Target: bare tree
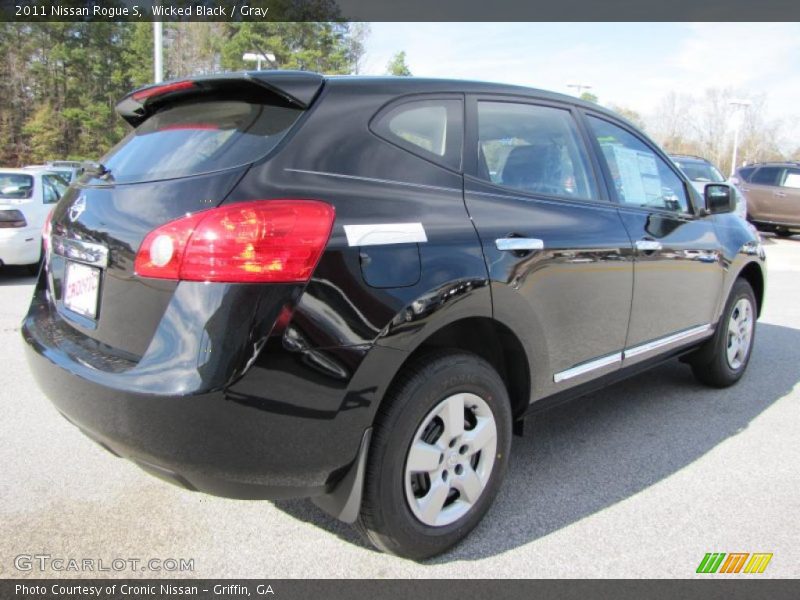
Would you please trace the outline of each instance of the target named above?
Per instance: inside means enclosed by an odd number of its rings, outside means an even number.
[[[694,124],[696,137],[701,155],[722,168],[726,173],[730,164],[729,158],[732,145],[732,118],[734,118],[732,108],[729,104],[734,95],[731,89],[711,88],[706,90],[698,106],[698,114]]]
[[[219,43],[220,38],[219,23],[207,22],[175,22],[167,25],[165,35],[167,49],[165,50],[167,78],[175,78],[216,72],[220,70]]]
[[[648,130],[657,142],[671,152],[676,153],[688,153],[693,145],[690,139],[692,116],[692,109],[693,99],[687,95],[670,92],[660,102],[653,117],[647,120]]]
[[[766,119],[766,97],[730,88],[709,88],[701,96],[679,95],[674,92],[669,93],[659,104],[655,114],[648,120],[649,130],[656,141],[670,153],[699,155],[713,162],[725,173],[729,172],[732,155],[733,133],[737,118],[739,122],[738,158],[742,163],[781,159],[780,121]],[[731,105],[732,99],[745,99],[751,101],[749,106],[738,109]]]
[[[749,163],[771,160],[780,160],[784,158],[780,148],[782,140],[780,138],[781,124],[779,120],[768,121],[765,117],[767,103],[765,94],[762,94],[748,97],[752,104],[743,110],[740,132],[739,155],[742,161]]]
[[[647,129],[647,126],[641,114],[634,110],[617,104],[612,104],[607,107],[643,130]]]
[[[370,34],[370,27],[369,23],[359,22],[351,23],[350,46],[350,54],[353,67],[352,73],[356,75],[360,74],[363,66],[363,60],[366,53],[366,42]]]

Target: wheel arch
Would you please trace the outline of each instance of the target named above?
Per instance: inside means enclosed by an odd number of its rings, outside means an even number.
[[[511,404],[512,414],[515,419],[521,416],[529,406],[531,392],[531,377],[527,354],[522,343],[513,331],[495,319],[477,316],[463,318],[449,323],[433,332],[412,350],[394,374],[387,389],[391,389],[406,366],[432,351],[446,348],[467,351],[483,358],[496,370],[506,386]]]
[[[749,283],[753,290],[756,298],[757,307],[756,308],[757,315],[760,317],[764,299],[765,285],[764,275],[761,267],[757,262],[753,261],[745,265],[738,273],[737,278],[743,278]]]

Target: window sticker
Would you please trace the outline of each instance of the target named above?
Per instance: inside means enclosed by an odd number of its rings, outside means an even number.
[[[655,158],[652,154],[624,147],[613,143],[610,147],[617,166],[619,179],[618,184],[625,203],[635,204],[658,205],[662,204],[662,184]]]

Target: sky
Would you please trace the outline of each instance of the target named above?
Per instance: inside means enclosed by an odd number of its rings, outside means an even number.
[[[709,87],[730,87],[743,94],[765,94],[767,98],[767,118],[782,120],[786,146],[800,148],[800,23],[372,23],[364,69],[365,74],[383,74],[392,55],[401,49],[406,52],[408,65],[414,75],[485,80],[529,86],[565,93],[576,93],[566,84],[579,83],[591,85],[601,104],[614,104],[633,109],[646,116],[652,115],[661,99],[671,91],[699,96]]]

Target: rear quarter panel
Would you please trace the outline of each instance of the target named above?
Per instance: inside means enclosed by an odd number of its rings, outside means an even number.
[[[378,137],[368,129],[371,117],[398,95],[375,85],[367,88],[328,86],[295,135],[271,161],[253,167],[227,201],[231,202],[258,197],[311,198],[330,202],[336,209],[336,219],[329,244],[291,319],[308,347],[321,348],[377,343],[394,349],[411,350],[430,332],[462,316],[491,316],[491,301],[485,265],[478,237],[464,206],[462,175],[433,163]],[[427,239],[417,244],[396,244],[373,246],[350,246],[344,225],[395,224],[422,224]],[[385,272],[378,285],[369,285],[363,276],[366,268]],[[418,254],[419,278],[408,277],[408,270],[414,254]]]

